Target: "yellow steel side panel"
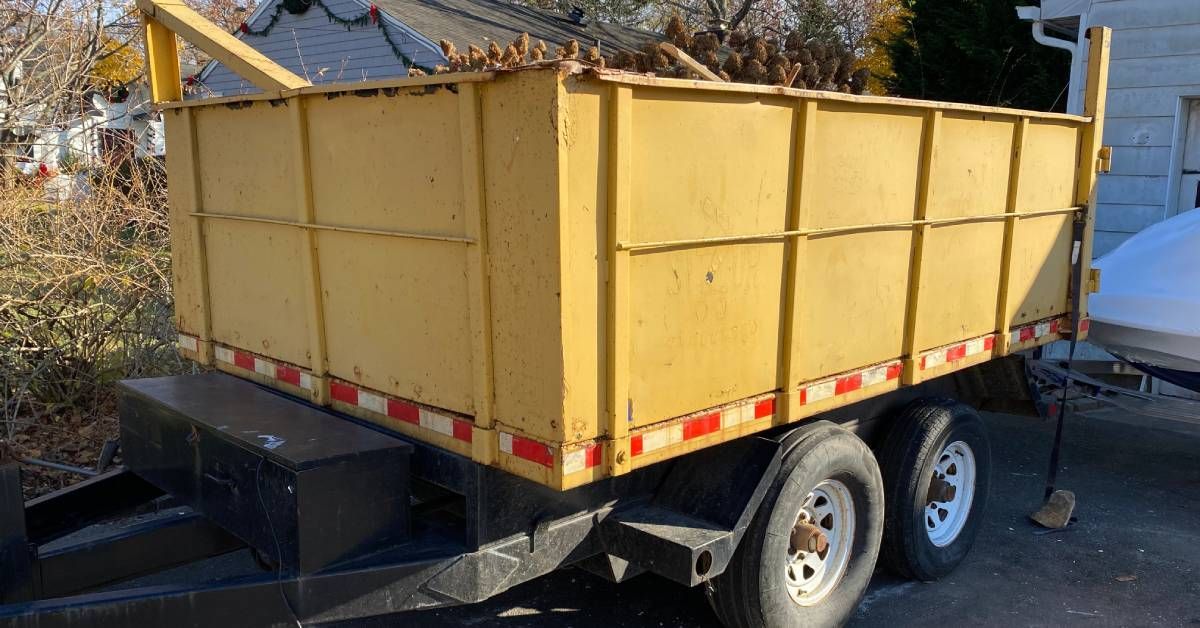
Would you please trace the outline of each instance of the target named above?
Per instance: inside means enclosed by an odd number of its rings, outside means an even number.
[[[466,276],[467,244],[337,231],[317,231],[329,368],[331,375],[385,393],[468,414],[474,413],[468,293]],[[457,95],[446,88],[428,92],[422,90],[374,96],[307,97],[315,219],[317,224],[394,232],[457,236],[465,235],[460,127]]]
[[[200,238],[195,219],[189,215],[199,210],[193,193],[194,179],[193,139],[187,118],[192,113],[176,109],[164,113],[163,118],[166,132],[173,142],[172,158],[166,173],[171,241],[172,283],[176,326],[179,332],[199,337],[207,330],[203,330],[203,276],[199,261]]]
[[[562,148],[566,165],[566,197],[562,212],[562,274],[564,381],[571,383],[565,389],[563,421],[567,440],[581,440],[600,433],[598,419],[604,415],[603,402],[606,336],[604,331],[606,317],[603,299],[606,264],[601,248],[606,242],[605,234],[607,198],[608,128],[608,97],[611,87],[595,81],[582,81],[572,78],[563,83],[566,91],[561,111]]]
[[[308,281],[298,261],[307,242],[302,231],[294,227],[205,217],[204,230],[213,340],[311,369],[308,347],[308,324],[305,306]],[[294,221],[297,210],[295,160],[288,158],[296,148],[287,106],[260,101],[243,107],[212,106],[195,109],[202,205],[205,213]]]
[[[1014,230],[1011,278],[1010,314],[1014,325],[1045,318],[1067,311],[1071,247],[1071,218],[1069,214],[1019,219]],[[1078,126],[1067,123],[1044,121],[1031,121],[1024,143],[1016,207],[1019,212],[1023,212],[1070,207],[1074,203],[1080,130]]]
[[[775,389],[778,367],[784,243],[775,241],[633,252],[630,262],[630,400],[635,427]],[[785,229],[794,131],[794,102],[790,99],[738,94],[709,94],[700,100],[695,93],[637,88],[633,93],[630,222],[634,242],[759,233]]]
[[[300,250],[307,244],[300,229],[268,224],[205,219],[205,239],[212,311],[212,333],[215,341],[311,369],[308,351],[308,327],[305,292],[309,280],[300,273]]]
[[[790,385],[898,357],[901,353],[912,237],[910,228],[810,237],[802,266],[798,268],[797,281],[803,283],[803,300],[795,305],[800,318],[798,340],[792,348],[795,379]],[[810,181],[808,204],[809,224],[800,228],[820,228],[911,221],[915,212],[923,118],[920,110],[823,101],[815,118],[811,153],[801,176]]]
[[[458,95],[448,89],[422,89],[368,97],[345,95],[332,99],[321,96],[307,96],[316,222],[320,224],[425,234],[464,236],[465,220],[462,210],[462,140],[459,128]]]
[[[377,391],[466,414],[473,413],[468,299],[463,244],[324,231],[317,234],[325,307],[326,335],[331,375]]]
[[[924,247],[925,263],[922,268],[917,315],[915,348],[921,351],[994,331],[1003,243],[1004,223],[1000,219],[961,224],[935,225],[929,231]],[[926,218],[934,219],[997,215],[1005,211],[1012,153],[1014,119],[967,112],[943,114],[941,130],[931,164],[929,197]]]
[[[558,73],[537,71],[508,74],[481,85],[483,124],[485,194],[489,251],[488,268],[491,293],[495,404],[495,417],[534,437],[550,441],[562,441],[565,431],[562,427],[564,378],[560,257],[560,172],[558,90]]]
[[[272,104],[267,101],[257,101],[241,106],[211,106],[195,109],[204,211],[210,213],[295,221],[297,212],[295,161],[290,158],[296,142],[286,104]]]

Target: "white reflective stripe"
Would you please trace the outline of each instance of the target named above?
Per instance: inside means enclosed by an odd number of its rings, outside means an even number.
[[[1035,339],[1050,333],[1050,325],[1047,321],[1047,323],[1041,323],[1037,324],[1034,328],[1034,333]]]
[[[836,390],[836,380],[830,380],[828,381],[812,385],[806,389],[805,402],[810,403],[834,397]]]
[[[273,379],[276,378],[276,368],[274,364],[256,357],[254,360],[254,368],[255,372]]]
[[[946,363],[946,350],[942,350],[937,352],[929,353],[924,357],[923,368],[928,369],[940,366]]]
[[[217,346],[214,351],[216,359],[220,361],[232,364],[235,360],[233,351],[225,347]]]
[[[865,387],[885,382],[887,381],[887,366],[881,366],[863,371],[861,377],[861,386]]]
[[[1020,330],[1018,329],[1011,332],[1011,338],[1010,340],[1011,344],[1016,344],[1020,342]]]
[[[981,338],[969,341],[965,343],[965,355],[968,356],[975,355],[983,352],[985,347],[985,339]]]
[[[386,414],[386,410],[387,406],[385,398],[362,389],[358,389],[357,396],[358,402],[358,406],[371,411],[382,414]]]
[[[184,334],[179,334],[177,342],[178,346],[183,349],[195,352],[198,351],[198,339]]]
[[[722,427],[725,428],[749,421],[754,418],[754,404],[750,403],[724,410],[721,414]]]
[[[512,455],[513,451],[513,437],[510,433],[500,432],[499,435],[499,444],[501,452]]]
[[[564,452],[562,456],[562,469],[564,474],[569,474],[585,470],[586,466],[587,456],[586,449],[578,449],[568,452]]]
[[[642,452],[648,452],[653,451],[683,441],[683,434],[682,423],[643,434],[642,439]]]
[[[421,427],[449,436],[453,436],[453,419],[443,416],[421,409],[419,412],[419,423]],[[511,453],[511,438],[510,436],[509,447],[507,453]],[[360,392],[360,406],[361,404],[361,394]]]
[[[308,390],[315,390],[313,385],[312,376],[307,373],[301,372],[300,377],[300,384],[301,388]]]

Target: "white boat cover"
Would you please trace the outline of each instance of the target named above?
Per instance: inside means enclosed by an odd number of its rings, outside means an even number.
[[[1140,232],[1094,263],[1101,271],[1100,291],[1089,298],[1089,315],[1094,323],[1088,339],[1124,358],[1153,366],[1192,371],[1200,370],[1200,209],[1193,209],[1156,224]]]

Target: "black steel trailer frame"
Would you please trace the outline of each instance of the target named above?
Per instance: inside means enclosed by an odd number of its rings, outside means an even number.
[[[18,462],[0,453],[0,626],[126,626],[133,625],[258,626],[321,623],[481,601],[558,568],[573,564],[616,582],[649,571],[691,587],[723,572],[780,465],[782,427],[774,432],[752,436],[571,490],[558,492],[431,445],[387,433],[403,447],[409,469],[392,489],[407,498],[407,508],[389,510],[383,526],[404,528],[403,540],[371,541],[371,536],[325,563],[305,562],[282,548],[272,528],[273,543],[246,530],[264,517],[283,516],[298,482],[264,486],[255,473],[253,499],[243,499],[242,510],[213,512],[212,485],[238,492],[235,480],[200,469],[197,460],[183,461],[170,446],[135,447],[125,444],[125,466],[23,505]],[[157,441],[192,445],[225,435],[209,436],[204,424],[172,397],[203,385],[204,404],[259,422],[272,412],[303,418],[313,440],[330,430],[349,437],[380,438],[378,428],[221,373],[127,382],[122,395],[123,440],[133,438],[139,420],[153,421]],[[1020,397],[1026,380],[1009,367],[985,372],[978,368],[854,404],[822,418],[853,428],[870,443],[878,423],[916,397],[955,395],[986,404],[989,389],[998,398]],[[117,588],[121,581],[249,547],[267,568],[259,574],[215,581]],[[322,489],[320,499],[339,508],[379,496],[345,477],[337,477],[337,491]],[[69,535],[94,523],[139,513],[154,515],[133,518],[109,534],[71,542]],[[274,451],[242,444],[235,454],[271,464]],[[167,382],[165,387],[138,385],[148,381]],[[358,464],[343,458],[323,465]]]

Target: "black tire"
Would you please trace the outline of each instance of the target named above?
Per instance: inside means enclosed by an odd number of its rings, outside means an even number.
[[[991,463],[990,447],[983,421],[973,408],[951,399],[929,398],[916,400],[904,409],[896,419],[879,453],[886,492],[887,509],[881,563],[890,571],[903,577],[927,582],[936,580],[952,572],[969,552],[978,533],[989,496]],[[953,526],[959,532],[939,539],[941,545],[935,544],[927,527],[934,516],[941,518],[946,509],[940,509],[931,515],[926,509],[930,502],[934,470],[947,446],[956,443],[966,443],[974,460],[974,488],[969,507],[961,524]],[[950,475],[961,472],[951,465]],[[967,494],[955,491],[954,496],[962,497]]]
[[[878,557],[884,514],[883,487],[879,469],[869,448],[852,433],[826,422],[817,422],[790,432],[781,438],[785,451],[780,470],[726,570],[714,579],[707,591],[710,603],[723,623],[731,628],[747,628],[797,626],[839,626],[846,622],[857,606],[869,583]],[[792,531],[804,499],[819,484],[826,480],[836,480],[846,489],[854,508],[854,530],[850,540],[848,561],[841,578],[826,595],[814,604],[804,607],[792,600],[786,585],[786,564]]]

